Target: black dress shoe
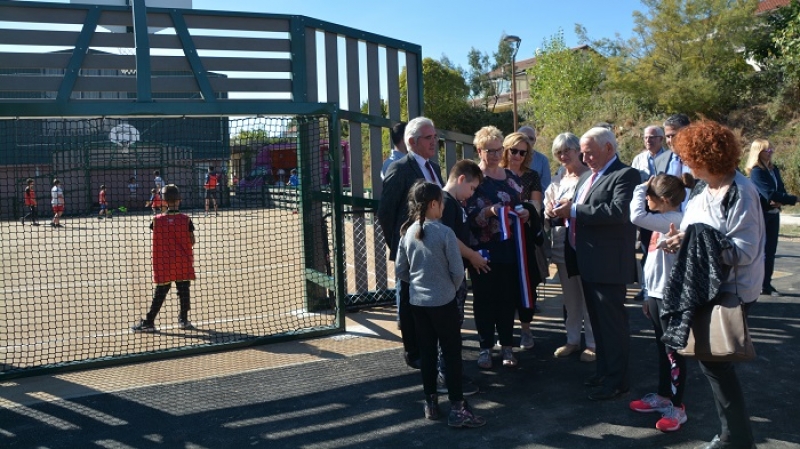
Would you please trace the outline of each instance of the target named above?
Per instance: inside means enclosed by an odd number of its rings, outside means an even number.
[[[599,377],[595,375],[594,375],[584,380],[584,385],[590,387],[597,387],[602,386],[602,383],[604,379],[603,377]]]
[[[722,442],[717,434],[710,442],[699,446],[695,449],[755,449],[756,447],[754,443],[747,445],[740,445],[729,442]]]
[[[604,389],[600,389],[588,395],[589,400],[598,401],[610,400],[619,398],[628,393],[629,389],[616,389],[610,390]]]

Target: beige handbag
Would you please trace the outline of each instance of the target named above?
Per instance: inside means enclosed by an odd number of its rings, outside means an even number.
[[[756,356],[755,350],[750,335],[741,299],[737,293],[725,292],[720,292],[715,300],[705,306],[695,310],[686,347],[677,351],[681,355],[702,361],[721,362],[732,362],[753,360]]]

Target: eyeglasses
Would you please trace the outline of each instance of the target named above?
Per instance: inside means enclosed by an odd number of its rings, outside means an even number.
[[[526,150],[510,149],[509,151],[512,155],[516,156],[518,155],[523,156],[523,157],[527,155],[528,151]]]
[[[494,156],[499,155],[499,153],[503,151],[502,147],[501,149],[484,149],[483,151],[489,155]]]
[[[569,148],[564,148],[566,149],[558,150],[554,153],[555,158],[559,158],[567,154],[572,151],[579,151]]]

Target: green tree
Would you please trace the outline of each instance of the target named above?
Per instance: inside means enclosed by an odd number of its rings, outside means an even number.
[[[541,128],[547,128],[559,132],[573,129],[593,113],[596,95],[603,78],[603,59],[593,51],[575,50],[566,47],[562,31],[543,42],[541,52],[536,55],[536,64],[527,71],[530,82],[530,99],[522,108],[529,120],[531,119]]]
[[[775,55],[778,60],[778,64],[782,69],[793,90],[796,90],[800,84],[800,2],[797,0],[792,0],[789,6],[778,9],[772,17],[774,18],[772,39],[775,49]]]
[[[748,87],[747,81],[754,70],[746,64],[742,51],[755,23],[754,12],[759,0],[641,0],[647,10],[634,12],[634,38],[624,42],[620,39],[595,41],[590,44],[610,58],[607,88],[618,90],[635,99],[640,108],[651,113],[692,112],[720,118],[738,104],[745,95]]]
[[[422,63],[423,80],[423,107],[424,115],[433,120],[438,128],[450,130],[459,130],[459,117],[469,107],[467,101],[469,89],[461,71],[431,58],[425,58]],[[404,67],[400,75],[401,93],[401,104],[407,105],[408,97],[406,68]],[[404,120],[409,119],[404,112]],[[408,108],[402,107],[404,111]]]

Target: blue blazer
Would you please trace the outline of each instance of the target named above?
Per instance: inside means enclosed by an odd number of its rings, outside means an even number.
[[[786,205],[795,205],[797,201],[797,196],[788,194],[785,189],[780,173],[777,167],[773,166],[772,172],[776,176],[773,178],[769,170],[760,166],[756,166],[751,169],[750,177],[758,192],[763,212],[766,213],[775,208],[770,205],[770,201],[772,201]]]

